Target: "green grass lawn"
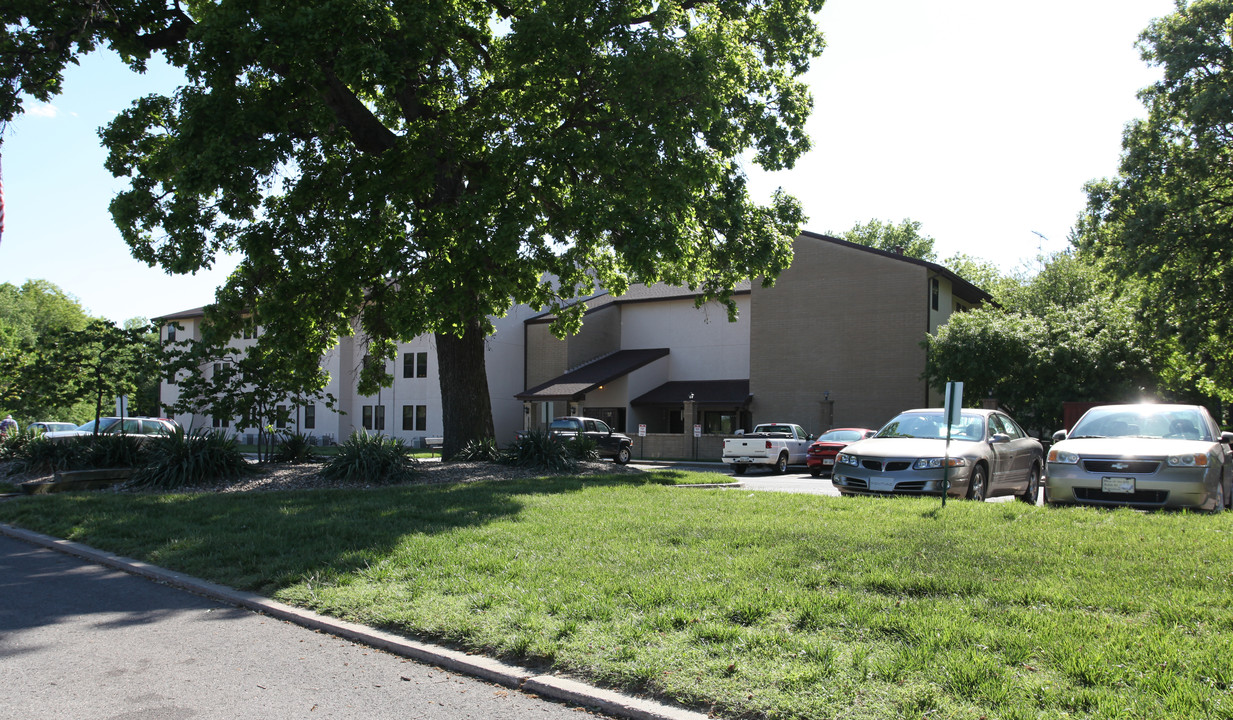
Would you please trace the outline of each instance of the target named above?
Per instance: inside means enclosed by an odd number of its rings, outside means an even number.
[[[325,613],[670,701],[726,717],[813,718],[1232,718],[1233,703],[1233,513],[1218,516],[1030,507],[1022,504],[862,499],[667,486],[700,477],[664,470],[646,475],[237,495],[131,495],[104,493],[27,497],[0,503],[0,520],[106,549]]]

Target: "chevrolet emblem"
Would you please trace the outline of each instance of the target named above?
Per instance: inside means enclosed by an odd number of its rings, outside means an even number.
[[[1129,468],[1130,464],[1122,462],[1118,462],[1111,465],[1112,469],[1119,470],[1125,470]]]

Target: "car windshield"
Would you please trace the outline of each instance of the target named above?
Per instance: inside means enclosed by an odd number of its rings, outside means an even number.
[[[1107,407],[1097,407],[1087,412],[1069,434],[1070,438],[1114,437],[1159,438],[1213,441],[1207,425],[1197,408]]]
[[[923,413],[913,412],[900,414],[888,423],[877,433],[876,438],[887,438],[945,439],[946,435],[943,413],[939,411]],[[962,413],[958,422],[950,427],[951,440],[978,441],[984,437],[985,420],[982,415]]]
[[[829,442],[850,442],[862,439],[863,432],[858,430],[833,430],[820,435],[816,441]]]
[[[110,427],[118,422],[119,418],[112,417],[108,418],[101,418],[99,421],[99,432],[107,432]],[[95,421],[90,421],[76,428],[78,430],[93,433],[95,429]]]

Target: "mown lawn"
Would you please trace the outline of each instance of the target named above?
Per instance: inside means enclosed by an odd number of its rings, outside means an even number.
[[[732,717],[810,718],[1233,718],[1233,513],[1215,516],[1029,507],[1022,504],[863,499],[670,487],[666,483],[700,479],[673,470],[635,476],[233,495],[129,495],[105,493],[31,497],[0,503],[0,521],[63,537],[339,616]]]

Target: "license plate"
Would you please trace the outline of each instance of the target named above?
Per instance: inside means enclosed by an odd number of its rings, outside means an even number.
[[[888,492],[893,491],[897,482],[894,478],[878,477],[874,477],[869,479],[869,487],[871,491]]]
[[[1135,479],[1132,477],[1107,477],[1102,477],[1102,491],[1109,493],[1135,493]]]
[[[834,465],[834,460],[832,459],[823,459],[822,464],[825,465],[829,466]]]

